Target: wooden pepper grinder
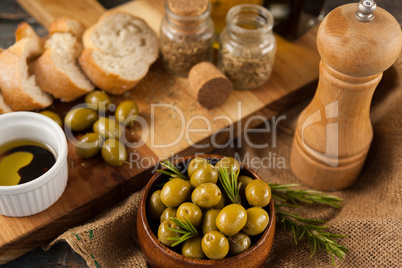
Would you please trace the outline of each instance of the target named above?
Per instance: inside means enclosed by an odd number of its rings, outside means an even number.
[[[359,175],[365,160],[372,140],[373,132],[370,117],[370,104],[375,89],[382,77],[382,73],[394,63],[400,54],[402,43],[401,27],[394,17],[382,8],[376,8],[375,2],[371,0],[363,0],[357,4],[346,4],[335,9],[326,16],[318,29],[317,38],[318,51],[321,56],[319,81],[316,93],[312,101],[299,116],[292,149],[290,163],[293,173],[302,181],[313,188],[320,190],[338,190],[348,187],[356,180]]]

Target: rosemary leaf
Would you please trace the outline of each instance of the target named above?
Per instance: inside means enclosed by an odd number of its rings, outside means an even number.
[[[162,174],[170,176],[172,173],[168,172],[164,170],[159,170],[158,168],[157,172],[162,173]]]
[[[229,172],[227,168],[221,168],[220,166],[219,171],[219,179],[223,187],[229,198],[232,202],[233,203],[241,205],[241,200],[239,192],[238,183],[238,181],[239,171],[235,172]],[[232,165],[231,170],[233,167]]]
[[[269,185],[271,188],[272,194],[275,199],[283,202],[287,201],[296,204],[298,201],[311,204],[315,203],[320,204],[331,206],[335,208],[338,208],[342,206],[342,199],[335,196],[330,195],[326,195],[320,191],[310,190],[299,190],[291,189],[291,187],[298,187],[301,185],[295,184],[282,184],[284,185],[269,183]]]
[[[326,226],[312,225],[315,223],[323,223],[323,221],[317,220],[307,219],[303,218],[298,215],[283,211],[279,209],[276,209],[276,214],[279,220],[282,222],[285,229],[289,229],[293,235],[295,240],[295,245],[299,241],[305,236],[307,241],[311,247],[310,256],[313,256],[316,252],[317,248],[324,249],[331,257],[333,265],[335,265],[334,255],[340,259],[340,261],[344,259],[348,250],[347,248],[337,243],[333,238],[336,237],[345,237],[345,236],[337,234],[330,233],[325,231],[330,226]]]
[[[176,231],[175,232],[184,234],[188,233],[188,231],[176,229],[169,227],[165,227],[168,229],[172,231]],[[173,237],[176,238],[178,237]]]
[[[182,234],[182,236],[178,237],[170,237],[166,239],[173,241],[177,241],[171,245],[173,247],[193,237],[198,235],[198,232],[192,224],[188,218],[184,221],[177,218],[178,217],[173,218],[171,217],[169,218],[172,222],[176,223],[177,226],[181,228],[182,229],[176,229],[168,227],[167,228],[172,231]]]
[[[181,173],[179,169],[166,159],[165,159],[159,164],[162,166],[166,168],[168,170],[156,170],[159,172],[165,175],[171,176],[173,178],[180,178],[185,180],[189,180],[188,179],[183,173]]]

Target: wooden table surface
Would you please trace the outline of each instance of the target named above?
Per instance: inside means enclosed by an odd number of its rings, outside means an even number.
[[[1,267],[3,267],[60,267],[86,267],[86,262],[65,243],[61,243],[56,245],[46,252],[39,248],[38,248],[15,260]],[[47,33],[45,29],[41,26],[21,8],[19,6],[14,0],[2,0],[0,3],[0,30],[1,34],[0,43],[0,48],[5,48],[14,43],[14,37],[13,33],[18,23],[24,21],[29,22],[41,36],[45,36]],[[401,24],[402,20],[402,1],[386,0],[377,0],[377,5],[389,11]],[[125,0],[100,0],[99,2],[107,8],[126,2]],[[326,5],[328,11],[342,4],[351,2],[353,1],[340,0],[336,1],[327,1]],[[308,91],[312,91],[316,85],[312,84],[310,89],[305,89]]]

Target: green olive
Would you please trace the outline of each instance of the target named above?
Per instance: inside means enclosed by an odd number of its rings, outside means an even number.
[[[96,112],[88,108],[76,108],[70,111],[69,111],[65,117],[64,122],[65,126],[69,128],[74,131],[81,131],[86,129],[90,127],[98,118],[98,116]]]
[[[243,233],[240,232],[232,236],[228,237],[229,245],[229,251],[232,255],[236,255],[243,252],[248,249],[251,245],[251,240],[249,236]]]
[[[238,177],[238,183],[241,183],[241,188],[245,190],[245,189],[250,182],[254,180],[252,178],[247,176],[242,175]]]
[[[160,197],[161,191],[162,190],[155,190],[157,191],[153,192],[149,199],[147,203],[147,213],[150,219],[156,222],[156,221],[160,221],[159,220],[166,207],[162,202]]]
[[[221,198],[218,204],[213,207],[215,209],[221,209],[225,207],[225,197],[222,193]]]
[[[218,179],[218,172],[214,167],[213,165],[209,164],[204,164],[195,170],[190,178],[190,182],[191,186],[195,188],[199,185],[203,183],[209,182],[212,183],[216,183]]]
[[[229,243],[227,238],[221,233],[217,231],[211,231],[203,236],[201,246],[202,244],[202,249],[205,255],[210,259],[222,259],[228,254],[229,250]]]
[[[201,259],[205,258],[205,254],[202,250],[201,242],[202,244],[202,238],[198,236],[196,236],[184,242],[182,246],[182,255],[184,255],[186,257]]]
[[[177,207],[181,204],[186,201],[190,194],[190,184],[188,181],[178,178],[169,181],[163,186],[161,194],[161,199],[164,204],[168,207]]]
[[[102,137],[106,139],[111,138],[118,139],[121,137],[123,130],[122,126],[117,122],[113,119],[111,119],[104,117],[102,117],[93,124],[93,128],[94,132],[99,133]]]
[[[271,197],[271,190],[268,184],[265,182],[259,179],[255,179],[247,185],[245,193],[248,203],[252,206],[260,207],[264,207],[268,205],[270,201]]]
[[[243,206],[236,204],[230,204],[222,209],[218,215],[216,221],[216,225],[221,232],[226,235],[229,236],[233,235],[239,232],[245,225],[247,221],[247,215],[246,211]]]
[[[103,141],[103,139],[96,133],[87,133],[80,138],[76,145],[75,150],[77,154],[78,155],[83,158],[90,158],[94,156],[100,152]]]
[[[111,100],[110,98],[105,92],[96,90],[98,91],[93,91],[85,96],[85,101],[88,106],[89,107],[95,110],[100,112],[104,112],[108,110],[110,103],[111,105]]]
[[[232,157],[223,157],[215,166],[219,171],[219,168],[223,168],[232,169],[228,171],[236,172],[240,170],[240,165],[238,161]]]
[[[192,159],[189,164],[187,170],[188,176],[190,179],[192,175],[195,170],[203,165],[208,163],[207,159],[198,157]]]
[[[43,111],[41,111],[40,114],[44,115],[55,121],[60,127],[63,127],[63,122],[59,115],[51,111],[45,110]]]
[[[202,208],[210,208],[218,204],[222,197],[222,194],[218,186],[214,183],[203,183],[199,185],[193,190],[193,191],[191,196],[192,202],[196,204]]]
[[[115,139],[107,139],[102,146],[101,153],[104,160],[111,165],[116,166],[120,166],[126,161],[127,157],[127,152],[123,144],[117,140]]]
[[[180,230],[180,229],[175,223],[170,220],[166,220],[159,225],[158,232],[158,238],[161,242],[167,246],[171,246],[176,242],[168,239],[170,237],[180,237],[181,235],[180,233],[170,230],[169,228]]]
[[[221,210],[219,209],[209,209],[205,214],[202,221],[202,228],[203,234],[205,234],[211,231],[216,230],[214,231],[219,231],[218,227],[216,225],[216,219],[218,215]]]
[[[269,221],[269,217],[267,212],[263,209],[259,207],[252,207],[248,209],[247,210],[247,222],[245,226],[243,227],[242,231],[248,235],[252,236],[257,235],[263,232],[267,226]]]
[[[166,220],[169,220],[169,218],[175,218],[176,216],[177,209],[175,208],[169,207],[165,209],[162,213],[160,217],[160,223],[161,223]]]
[[[176,213],[176,217],[180,220],[185,221],[188,219],[194,227],[198,227],[200,225],[202,218],[202,212],[200,208],[196,204],[189,202],[185,202],[179,206]]]
[[[128,100],[119,104],[116,110],[115,115],[116,118],[119,123],[123,123],[126,125],[131,125],[134,120],[135,120],[139,112],[139,110],[138,106],[135,102]]]

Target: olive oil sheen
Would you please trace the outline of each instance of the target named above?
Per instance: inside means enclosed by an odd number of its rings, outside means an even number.
[[[20,139],[16,140],[13,140],[0,145],[0,186],[11,186],[26,183],[39,177],[48,171],[54,164],[56,160],[55,155],[51,147],[37,141],[26,139]]]

